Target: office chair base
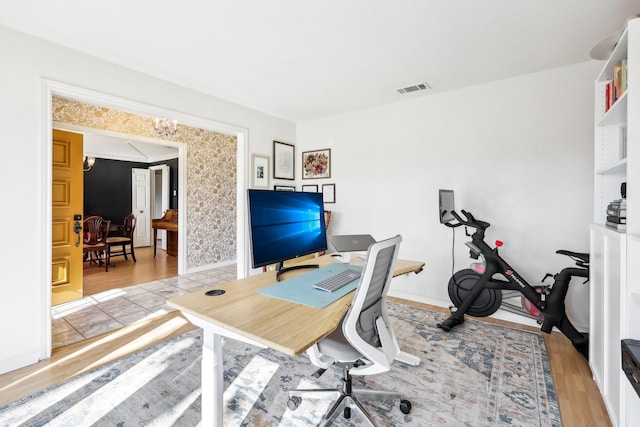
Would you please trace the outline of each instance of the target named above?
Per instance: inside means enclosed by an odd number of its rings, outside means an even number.
[[[342,390],[338,389],[299,389],[289,391],[289,400],[287,404],[289,409],[294,410],[298,408],[301,403],[303,398],[327,400],[336,400],[324,417],[322,425],[325,425],[343,413],[349,419],[352,411],[368,425],[375,427],[376,425],[368,411],[362,405],[361,401],[374,400],[387,400],[400,399],[400,409],[405,415],[411,412],[411,403],[407,400],[401,398],[401,394],[393,392],[379,390],[361,389],[353,389],[351,393],[346,393]]]

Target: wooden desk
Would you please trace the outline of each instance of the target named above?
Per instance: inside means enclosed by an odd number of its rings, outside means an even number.
[[[159,219],[152,219],[153,237],[153,253],[155,259],[157,248],[157,230],[162,229],[166,230],[167,242],[167,254],[171,256],[178,256],[178,210],[170,209],[165,212],[163,217]]]
[[[259,294],[257,290],[275,283],[276,272],[271,271],[217,286],[211,289],[223,289],[225,294],[217,296],[206,296],[203,290],[169,299],[168,305],[179,310],[195,325],[203,328],[202,387],[202,426],[222,426],[223,418],[223,388],[222,335],[262,347],[269,347],[293,356],[298,356],[314,344],[334,331],[351,303],[354,293],[350,293],[325,308],[320,309]],[[398,259],[396,263],[394,276],[421,271],[425,263]],[[420,359],[402,352],[397,359],[418,365]],[[335,262],[329,254],[313,260],[322,266]],[[290,277],[305,272],[301,270],[284,273]]]

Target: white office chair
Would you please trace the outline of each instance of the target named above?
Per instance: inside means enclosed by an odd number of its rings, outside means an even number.
[[[312,363],[320,368],[318,376],[327,368],[332,365],[343,368],[343,383],[341,389],[299,389],[290,391],[288,405],[291,410],[295,410],[302,402],[302,397],[321,399],[337,399],[324,418],[325,425],[343,411],[346,418],[350,418],[352,408],[363,421],[375,426],[373,420],[358,399],[390,399],[401,398],[401,394],[383,391],[363,389],[353,389],[351,374],[364,375],[375,374],[389,371],[394,358],[400,351],[388,318],[385,301],[392,277],[401,238],[399,235],[393,238],[372,244],[368,250],[367,259],[352,303],[337,329],[307,351]],[[400,410],[407,415],[411,410],[411,403],[404,399],[400,401]]]

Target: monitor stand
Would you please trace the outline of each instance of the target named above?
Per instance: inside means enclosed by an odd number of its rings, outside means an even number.
[[[301,269],[315,269],[319,268],[319,264],[313,264],[297,265],[288,267],[284,267],[282,262],[278,262],[275,267],[277,272],[276,275],[276,280],[278,283],[281,279],[280,276],[284,273],[288,271],[296,270]]]

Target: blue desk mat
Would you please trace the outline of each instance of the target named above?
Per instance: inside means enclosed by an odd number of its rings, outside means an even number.
[[[363,267],[347,264],[337,263],[318,268],[310,271],[282,281],[270,286],[258,290],[257,292],[269,296],[317,308],[323,308],[339,299],[350,292],[356,289],[361,278],[356,279],[339,289],[333,292],[327,292],[314,288],[313,284],[339,273],[350,268],[361,271]]]

